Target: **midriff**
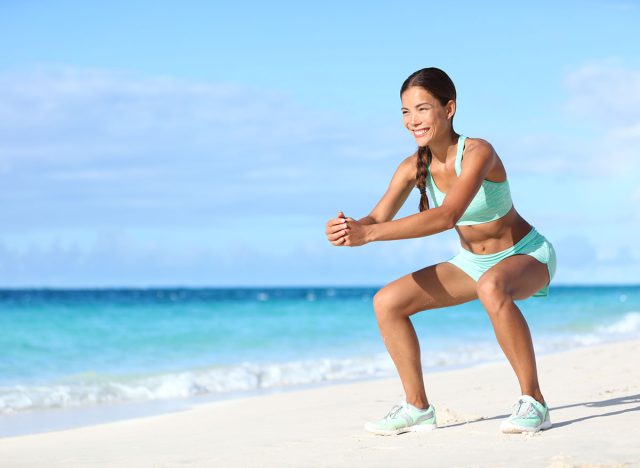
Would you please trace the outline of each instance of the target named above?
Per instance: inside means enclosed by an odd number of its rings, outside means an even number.
[[[475,254],[492,254],[507,249],[515,244],[531,231],[532,226],[518,214],[513,205],[508,213],[499,219],[490,222],[479,224],[454,226],[459,235],[461,246],[465,249]]]

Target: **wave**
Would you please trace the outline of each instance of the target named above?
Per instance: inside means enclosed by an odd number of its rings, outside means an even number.
[[[637,335],[640,330],[640,312],[633,311],[626,314],[619,320],[609,325],[598,327],[597,332],[604,334],[622,334],[626,335],[635,334]]]
[[[232,365],[190,369],[178,372],[123,376],[93,373],[76,374],[54,382],[38,385],[22,385],[0,386],[0,415],[42,409],[75,407],[113,403],[184,398],[205,395],[222,396],[241,392],[266,390],[321,383],[350,381],[356,379],[398,376],[388,353],[380,353],[374,355],[336,359],[332,358],[309,359],[284,362],[244,362]],[[462,343],[443,338],[439,340],[424,340],[422,360],[424,369],[438,369],[467,366],[490,361],[503,361],[504,357],[496,341],[469,341]],[[574,333],[555,333],[534,337],[537,352],[548,353],[637,337],[640,330],[640,312],[632,311],[611,324],[594,326],[590,332]]]
[[[619,319],[607,325],[595,325],[591,327],[593,331],[578,333],[556,333],[540,337],[540,339],[534,340],[536,346],[536,350],[545,353],[551,353],[576,348],[608,343],[616,341],[639,338],[640,326],[640,312],[632,311],[625,314]]]
[[[8,414],[32,410],[73,407],[110,403],[157,400],[190,397],[202,395],[221,395],[251,391],[256,391],[332,382],[343,382],[357,379],[395,376],[395,368],[388,354],[382,353],[371,356],[337,359],[328,358],[266,363],[248,362],[227,366],[217,366],[176,372],[147,375],[123,376],[89,373],[75,375],[58,382],[44,385],[17,385],[0,387],[0,414]],[[430,352],[424,356],[423,362],[426,368],[437,368],[468,365],[499,357],[499,350],[494,342],[481,345],[460,346],[447,350]]]

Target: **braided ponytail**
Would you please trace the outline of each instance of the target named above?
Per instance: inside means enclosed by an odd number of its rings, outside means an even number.
[[[420,191],[419,212],[421,212],[429,209],[429,202],[426,193],[426,188],[427,168],[431,161],[431,151],[428,146],[418,147],[417,158],[416,185]]]

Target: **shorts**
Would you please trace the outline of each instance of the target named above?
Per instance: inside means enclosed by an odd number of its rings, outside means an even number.
[[[518,254],[523,254],[530,255],[546,265],[549,273],[550,282],[544,287],[532,295],[535,297],[542,297],[548,295],[549,285],[555,274],[557,262],[556,254],[552,244],[533,227],[532,230],[513,246],[501,251],[490,254],[475,254],[463,248],[461,248],[459,253],[447,261],[461,269],[477,282],[485,272],[502,260],[510,256]]]

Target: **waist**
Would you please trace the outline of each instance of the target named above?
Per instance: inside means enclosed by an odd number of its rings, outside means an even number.
[[[461,246],[460,250],[460,254],[471,257],[483,259],[490,259],[493,257],[499,257],[510,251],[516,250],[530,242],[531,242],[538,238],[542,239],[543,237],[535,228],[534,226],[529,226],[529,230],[526,234],[510,245],[500,250],[488,253],[475,253]]]
[[[503,218],[487,223],[473,225],[457,226],[455,228],[460,238],[460,242],[461,248],[476,254],[489,254],[502,251],[512,246],[529,233],[533,226],[526,221],[517,211],[514,206]]]

